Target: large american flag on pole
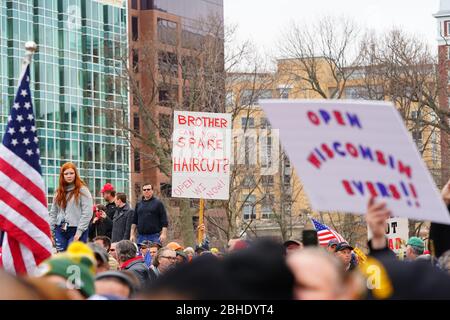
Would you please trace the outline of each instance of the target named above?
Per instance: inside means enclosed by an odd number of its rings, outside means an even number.
[[[327,226],[312,218],[311,219],[317,232],[319,243],[319,245],[323,246],[327,246],[329,241],[335,239],[339,242],[346,242],[346,240],[337,232],[331,229]]]
[[[4,232],[4,236],[2,244],[2,263],[5,270],[17,274],[32,274],[36,271],[36,267],[44,260],[51,256],[52,245],[44,183],[41,173],[40,156],[38,141],[30,89],[30,65],[26,61],[12,108],[6,124],[6,130],[0,148],[0,230]]]

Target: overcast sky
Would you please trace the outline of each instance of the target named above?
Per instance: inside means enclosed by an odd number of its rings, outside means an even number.
[[[276,42],[279,34],[293,21],[301,23],[311,21],[325,15],[343,15],[350,17],[363,26],[380,31],[388,30],[395,26],[410,33],[414,33],[427,41],[433,49],[437,44],[437,31],[436,20],[432,15],[439,10],[439,0],[301,0],[224,0],[225,22],[237,25],[238,29],[237,39],[251,39],[262,51],[275,53],[273,46]]]

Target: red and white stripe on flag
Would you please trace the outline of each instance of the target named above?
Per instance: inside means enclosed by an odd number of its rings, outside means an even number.
[[[48,221],[48,212],[43,179],[38,172],[5,146],[0,143],[0,227],[5,232],[3,241],[2,256],[2,261],[4,269],[10,272],[20,274],[26,273],[32,274],[41,262],[51,256],[52,245],[50,227]]]
[[[323,246],[327,246],[329,241],[333,239],[335,239],[339,242],[346,242],[346,240],[338,233],[330,229],[326,230],[318,231],[318,235],[319,245]]]

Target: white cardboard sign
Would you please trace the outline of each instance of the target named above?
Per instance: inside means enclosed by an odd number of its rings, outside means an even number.
[[[279,129],[281,142],[300,176],[313,208],[322,211],[336,211],[365,214],[369,197],[374,196],[387,202],[389,207],[395,216],[399,216],[450,224],[450,216],[430,175],[417,149],[398,112],[391,103],[379,102],[342,100],[261,100],[260,103],[274,129]]]
[[[393,217],[386,221],[386,228],[385,235],[388,240],[388,247],[397,254],[401,254],[409,238],[409,230],[408,219],[406,218]],[[373,237],[371,231],[368,227],[368,238],[369,240]]]
[[[172,197],[213,199],[228,200],[229,194],[230,166],[232,162],[231,142],[232,132],[231,114],[174,111],[174,124],[172,158]]]

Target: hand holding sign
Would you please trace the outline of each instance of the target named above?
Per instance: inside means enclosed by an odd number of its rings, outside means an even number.
[[[374,196],[369,200],[368,207],[366,217],[366,221],[369,229],[372,233],[372,248],[377,249],[381,249],[386,247],[386,239],[385,234],[386,226],[386,222],[391,216],[391,211],[387,208],[387,204],[384,202],[376,202]]]
[[[445,185],[442,190],[441,192],[442,198],[446,205],[448,206],[450,203],[450,179]]]

